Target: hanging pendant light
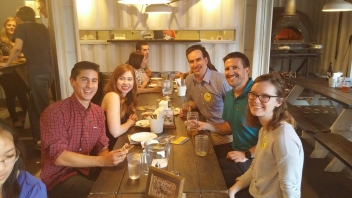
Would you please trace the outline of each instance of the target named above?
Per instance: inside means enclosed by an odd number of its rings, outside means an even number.
[[[165,4],[150,4],[152,5],[148,5],[145,10],[145,13],[152,14],[168,14],[172,12],[172,7]]]
[[[123,4],[162,4],[169,3],[172,1],[170,0],[119,0],[116,2]]]
[[[324,12],[335,12],[348,11],[352,11],[352,4],[343,0],[333,0],[326,4],[325,4],[322,10]]]

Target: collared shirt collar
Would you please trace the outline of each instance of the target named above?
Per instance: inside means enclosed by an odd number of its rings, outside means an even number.
[[[247,97],[247,95],[251,88],[253,84],[253,82],[252,78],[249,78],[245,86],[245,87],[244,91],[236,98],[244,97]],[[234,96],[236,95],[232,94],[235,99],[236,97]],[[232,93],[234,93],[234,91],[232,88]]]
[[[85,111],[89,111],[91,106],[91,101],[87,109],[80,103],[74,93],[71,95],[71,99],[74,105],[80,109],[78,110]]]
[[[208,67],[203,77],[202,81],[206,82],[207,83],[211,82],[210,81],[210,76],[211,72],[209,68]],[[193,80],[194,82],[198,82],[194,74],[193,72]]]

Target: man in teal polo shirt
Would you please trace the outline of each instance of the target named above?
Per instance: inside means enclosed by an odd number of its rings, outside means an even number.
[[[217,156],[227,185],[229,187],[235,183],[235,179],[246,171],[249,167],[252,161],[258,137],[259,128],[254,128],[246,126],[247,94],[251,87],[253,82],[249,76],[250,64],[248,58],[243,53],[237,52],[232,52],[223,58],[225,71],[225,77],[229,84],[233,89],[227,92],[225,97],[222,118],[226,122],[219,124],[214,124],[202,122],[199,123],[199,130],[209,130],[221,135],[228,134],[233,134],[233,141],[234,142],[222,145],[221,152],[217,152]]]

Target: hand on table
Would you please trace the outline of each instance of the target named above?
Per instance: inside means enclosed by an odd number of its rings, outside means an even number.
[[[235,163],[240,162],[244,162],[248,160],[245,156],[245,153],[240,151],[232,151],[228,152],[228,153],[226,157],[228,159],[235,162]]]

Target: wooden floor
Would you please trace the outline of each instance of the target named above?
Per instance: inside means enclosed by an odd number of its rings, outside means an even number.
[[[347,171],[336,173],[332,173],[324,172],[324,168],[330,161],[328,158],[324,159],[314,159],[308,158],[313,149],[311,142],[310,143],[305,140],[302,140],[303,145],[305,152],[305,157],[303,174],[302,185],[302,198],[348,198],[352,197],[352,179],[349,179],[345,172],[348,174],[352,171]],[[30,130],[19,130],[20,137],[24,144],[26,149],[26,153],[27,159],[26,168],[30,173],[34,175],[38,175],[40,171],[40,163],[41,159],[40,155],[40,151],[34,149],[34,144],[32,140]],[[9,117],[5,119],[10,123],[13,123]],[[24,117],[23,113],[18,113],[22,119]],[[4,105],[3,101],[0,100],[0,106]]]

